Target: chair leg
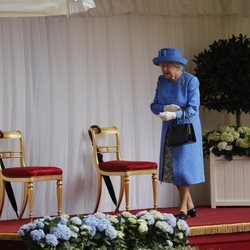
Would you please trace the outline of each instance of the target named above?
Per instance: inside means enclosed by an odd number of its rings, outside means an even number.
[[[102,175],[98,174],[98,192],[97,196],[96,203],[94,211],[94,213],[97,212],[99,206],[102,190]]]
[[[33,182],[29,182],[28,185],[28,191],[29,207],[29,215],[30,221],[33,221]]]
[[[120,192],[118,202],[116,207],[115,212],[119,212],[119,208],[124,194],[124,187],[123,176],[121,176],[120,181]]]
[[[57,213],[59,217],[62,213],[62,180],[58,180],[57,183],[57,201],[58,211]]]
[[[158,207],[158,187],[157,174],[152,174],[152,178],[153,194],[153,202],[154,200],[153,206],[156,211]]]
[[[5,196],[5,181],[0,181],[0,218],[2,213],[2,212],[4,204]]]
[[[20,219],[18,220],[22,219],[24,212],[27,206],[28,200],[28,184],[26,183],[24,183],[23,190],[23,202],[22,207],[20,211],[18,219]]]
[[[129,195],[130,197],[130,183],[129,176],[124,176],[124,180],[123,184],[124,182],[125,194],[125,205],[126,203],[125,208],[125,210],[128,211],[130,207],[129,201],[130,199]]]
[[[18,219],[21,219],[23,215],[27,205],[28,199],[28,184],[26,183],[24,183],[24,189],[23,200],[22,207],[20,211],[20,213]]]

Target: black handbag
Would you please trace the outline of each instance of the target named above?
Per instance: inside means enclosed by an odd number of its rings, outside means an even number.
[[[188,143],[192,143],[196,142],[196,138],[194,130],[193,125],[192,123],[186,123],[182,124],[170,124],[167,131],[167,136],[166,141],[168,146],[174,146]]]

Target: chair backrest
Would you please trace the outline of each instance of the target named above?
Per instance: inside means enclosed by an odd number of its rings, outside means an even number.
[[[0,133],[0,158],[4,160],[4,159],[8,159],[12,160],[16,159],[18,160],[21,167],[24,167],[25,165],[24,154],[24,146],[22,133],[19,131],[4,131]],[[0,167],[1,169],[1,165]]]
[[[92,142],[93,148],[93,157],[97,167],[99,167],[98,166],[102,159],[103,154],[113,154],[116,161],[117,160],[121,160],[120,151],[120,144],[119,133],[117,127],[114,126],[110,127],[102,127],[102,128],[96,125],[92,125],[88,130],[90,138]]]

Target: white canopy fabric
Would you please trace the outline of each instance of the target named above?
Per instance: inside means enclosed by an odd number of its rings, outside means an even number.
[[[169,16],[182,16],[189,15],[187,16],[204,15],[233,15],[250,16],[250,0],[183,0],[95,0],[96,8],[90,9],[87,16],[110,16],[114,15],[135,14],[145,14]],[[79,4],[72,2],[70,5],[70,13],[80,13],[83,11],[83,7]]]
[[[250,16],[250,0],[171,0],[94,0],[96,1],[90,0],[0,0],[0,17],[18,17],[37,16],[72,15],[84,13],[88,10],[89,6],[94,9],[89,10],[88,16],[107,16],[129,14],[141,14],[164,15],[172,16],[195,15],[233,15]],[[95,8],[92,7],[96,4]]]
[[[71,11],[77,12],[75,13],[82,12],[86,12],[88,9],[96,7],[95,6],[94,0],[0,0],[0,17],[17,17],[52,16],[56,16],[65,15],[69,16],[71,14],[75,14]]]
[[[17,17],[38,16],[46,16],[51,15],[49,16],[60,15],[69,15],[68,0],[0,0],[0,17]]]

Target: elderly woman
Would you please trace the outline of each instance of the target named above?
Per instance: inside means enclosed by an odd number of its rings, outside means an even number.
[[[190,185],[200,183],[205,181],[204,174],[204,170],[202,144],[202,135],[199,114],[200,97],[199,88],[199,82],[197,78],[183,69],[187,63],[186,59],[182,57],[181,51],[173,48],[164,48],[158,51],[158,57],[153,58],[153,63],[161,68],[162,74],[159,76],[154,99],[151,105],[151,111],[162,120],[162,128],[160,149],[159,180],[165,182],[172,183],[177,186],[179,193],[179,211],[176,216],[181,219],[187,219],[189,216],[196,217],[196,210],[191,197],[190,190]],[[170,124],[180,124],[186,121],[193,124],[196,139],[196,143],[185,144],[169,147],[166,142],[167,130]]]

